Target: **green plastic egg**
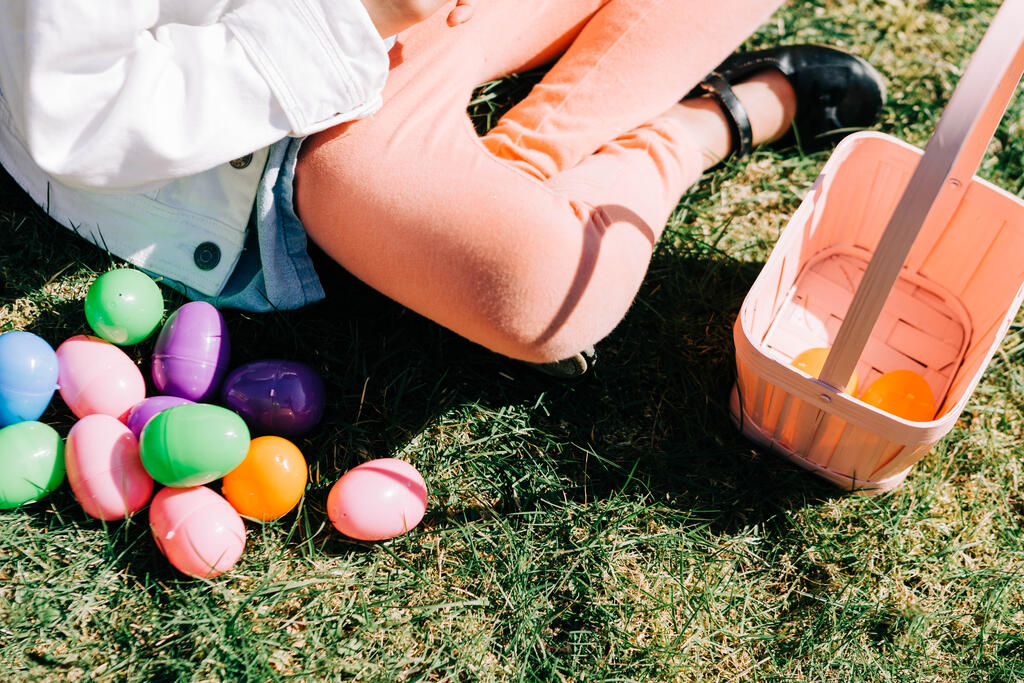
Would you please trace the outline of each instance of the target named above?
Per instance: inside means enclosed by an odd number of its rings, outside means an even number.
[[[206,404],[185,404],[162,411],[147,424],[141,435],[140,450],[142,463],[153,479],[162,484],[173,487],[190,487],[209,483],[221,477],[236,467],[244,460],[249,448],[250,434],[247,426],[239,415],[223,407]]]
[[[65,477],[64,444],[58,433],[51,426],[35,421],[24,421],[0,429],[0,509],[10,509],[45,496],[58,487]]]
[[[85,298],[85,312],[88,323],[98,337],[118,345],[131,345],[141,342],[151,335],[162,320],[164,312],[164,300],[159,287],[150,277],[138,270],[123,268],[103,273],[90,287]]]

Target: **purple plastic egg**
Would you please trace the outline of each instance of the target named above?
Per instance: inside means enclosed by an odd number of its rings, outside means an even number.
[[[193,403],[194,402],[184,398],[173,396],[152,396],[141,401],[133,406],[128,413],[125,420],[125,424],[138,440],[141,436],[141,433],[146,424],[159,413],[169,408],[180,405]]]
[[[325,403],[325,393],[323,381],[312,368],[299,362],[286,360],[262,360],[246,364],[232,371],[224,382],[222,394],[225,405],[239,414],[254,432],[285,436],[302,434],[311,430],[322,419]]]
[[[180,307],[168,318],[157,340],[153,354],[152,377],[155,385],[160,393],[188,399],[195,402],[202,402],[215,395],[227,369],[230,355],[230,342],[224,318],[213,305],[203,302],[190,302]]]

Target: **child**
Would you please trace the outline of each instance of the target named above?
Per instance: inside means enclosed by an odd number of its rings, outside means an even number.
[[[827,48],[799,45],[733,56],[695,90],[694,86],[773,12],[776,2],[725,0],[714,4],[674,0],[451,0],[238,0],[231,2],[150,0],[115,9],[63,0],[19,0],[6,4],[0,28],[0,163],[55,219],[136,265],[158,273],[193,297],[250,310],[299,307],[324,296],[306,249],[306,235],[357,277],[408,307],[497,352],[537,364],[569,359],[572,372],[586,366],[579,352],[608,334],[631,305],[668,215],[690,183],[729,154],[777,139],[795,126],[805,147],[833,142],[833,130],[871,125],[879,113],[884,91],[878,74],[861,60]],[[475,84],[557,60],[544,79],[483,138],[477,138],[464,111]],[[389,54],[380,35],[399,32]]]

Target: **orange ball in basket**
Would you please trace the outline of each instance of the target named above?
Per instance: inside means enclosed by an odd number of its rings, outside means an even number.
[[[815,378],[819,376],[829,352],[828,348],[821,347],[819,348],[812,348],[804,351],[794,358],[791,365],[799,369]],[[845,392],[851,396],[855,394],[858,384],[858,378],[855,370],[854,370],[846,386]]]
[[[934,416],[936,408],[931,388],[921,375],[909,370],[901,369],[884,373],[865,390],[860,400],[891,414],[912,421],[930,421]]]

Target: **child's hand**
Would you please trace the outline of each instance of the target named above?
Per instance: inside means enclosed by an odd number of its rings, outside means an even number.
[[[447,22],[449,26],[458,26],[468,21],[472,18],[475,4],[478,0],[457,0],[456,6],[449,14],[447,18]]]
[[[375,26],[382,37],[390,37],[415,24],[423,21],[431,16],[443,6],[450,4],[452,0],[361,0]],[[449,26],[456,26],[466,22],[472,17],[474,5],[478,0],[457,0],[456,5],[448,15],[447,22]]]

